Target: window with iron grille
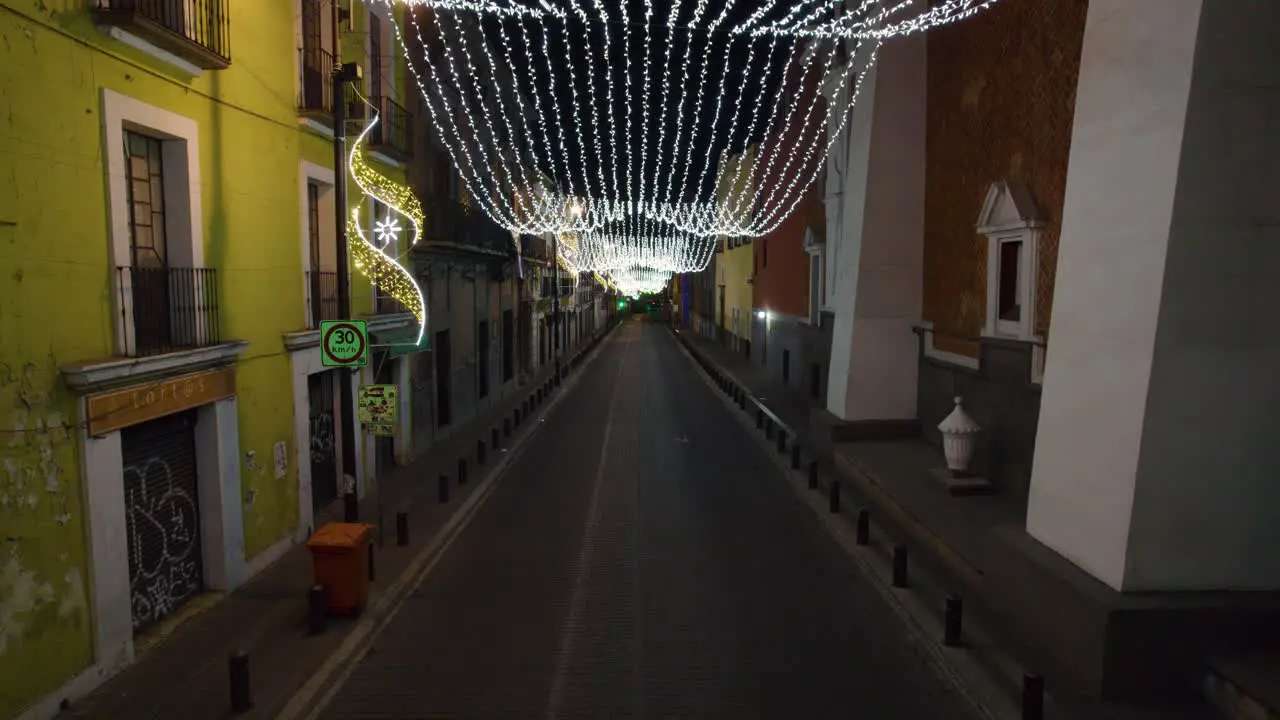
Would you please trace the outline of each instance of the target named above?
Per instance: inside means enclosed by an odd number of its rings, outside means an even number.
[[[124,131],[126,190],[129,210],[130,232],[130,256],[133,266],[162,268],[167,265],[167,243],[165,217],[163,154],[162,141],[137,132]]]

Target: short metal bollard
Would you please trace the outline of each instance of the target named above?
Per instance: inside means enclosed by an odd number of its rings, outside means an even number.
[[[870,543],[870,516],[868,510],[863,509],[858,511],[856,521],[856,534],[855,536],[856,544],[860,546],[868,546]]]
[[[460,485],[465,485],[467,482],[467,465],[465,457],[459,457],[457,463],[457,471],[458,481]]]
[[[503,436],[505,438],[509,438],[511,431],[511,420],[508,418],[503,418],[502,424]]]
[[[962,620],[963,614],[963,607],[961,598],[953,594],[948,594],[944,602],[944,630],[943,645],[949,647],[960,647],[963,642]]]
[[[395,528],[396,542],[397,546],[404,547],[409,544],[409,534],[408,513],[405,511],[397,511],[395,517],[396,524]]]
[[[893,547],[892,556],[892,585],[896,588],[907,588],[909,585],[908,572],[908,552],[906,546],[899,544]]]
[[[449,499],[449,479],[447,475],[441,474],[438,480],[438,500],[441,504],[448,503]]]
[[[499,450],[501,446],[499,427],[494,427],[491,431],[491,436],[492,446],[495,451]]]
[[[829,494],[829,512],[835,514],[840,513],[840,485],[839,481],[833,479],[831,483]]]
[[[228,661],[230,700],[232,714],[238,714],[248,712],[253,706],[251,694],[248,660],[248,654],[241,650],[231,654]]]
[[[1023,678],[1022,701],[1022,720],[1044,720],[1044,680],[1042,676],[1036,673],[1025,673]]]
[[[787,448],[787,432],[779,427],[777,438],[776,448],[779,453],[785,453]]]
[[[313,585],[308,592],[308,626],[310,634],[315,635],[321,634],[325,631],[327,620],[327,609],[324,594],[324,588],[320,585]]]
[[[756,416],[756,429],[762,429],[764,425],[764,417],[762,409],[757,409]]]
[[[808,489],[818,489],[819,471],[818,462],[815,460],[811,460],[808,467]]]
[[[477,440],[477,449],[476,454],[477,460],[477,464],[480,465],[484,463],[486,458],[486,446],[484,440]]]
[[[799,470],[801,466],[801,449],[799,443],[793,443],[791,450],[791,468],[794,470]]]

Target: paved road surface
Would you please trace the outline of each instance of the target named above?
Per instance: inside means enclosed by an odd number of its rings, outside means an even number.
[[[900,624],[818,528],[812,514],[798,503],[760,448],[701,379],[665,327],[629,322],[618,329],[511,466],[497,488],[323,711],[323,718],[517,718],[856,718],[868,720],[968,720],[972,715],[910,648]]]

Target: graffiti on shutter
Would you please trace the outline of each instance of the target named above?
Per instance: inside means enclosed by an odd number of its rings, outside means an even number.
[[[313,509],[320,510],[337,497],[336,438],[334,417],[335,395],[334,389],[335,379],[333,371],[308,376],[309,404],[309,436]]]
[[[132,616],[135,633],[143,630],[164,618],[203,589],[203,574],[194,431],[195,418],[194,411],[170,416],[123,429],[121,433]]]

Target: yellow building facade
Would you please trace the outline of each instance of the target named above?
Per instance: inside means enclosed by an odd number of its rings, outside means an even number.
[[[715,257],[718,290],[719,294],[717,316],[723,341],[736,351],[745,352],[750,342],[751,332],[753,252],[750,238],[721,236],[717,240],[721,250]],[[722,159],[717,200],[729,212],[734,199],[740,197],[748,184],[756,154],[757,146],[751,146],[743,153]],[[728,192],[731,187],[735,192]]]
[[[363,67],[361,87],[387,122],[371,139],[369,156],[383,174],[403,180],[412,126],[400,100],[405,74],[386,9],[356,4],[340,17],[319,0],[47,3],[40,0],[0,1],[0,92],[6,115],[0,126],[0,537],[0,717],[49,717],[62,699],[75,699],[127,664],[152,636],[242,583],[307,535],[321,509],[338,493],[332,374],[320,366],[317,324],[336,317],[336,270],[331,75],[337,54]],[[378,332],[391,332],[414,321],[352,273],[353,306]],[[357,481],[363,492],[377,472],[375,442],[360,438]],[[392,382],[407,383],[408,370],[388,361]],[[394,440],[397,457],[409,453],[406,431]],[[368,202],[353,188],[352,204]]]

